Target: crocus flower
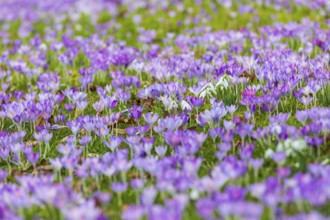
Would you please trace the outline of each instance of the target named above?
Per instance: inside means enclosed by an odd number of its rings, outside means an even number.
[[[112,136],[109,141],[103,140],[105,141],[103,141],[106,146],[107,147],[113,151],[122,143],[122,139],[121,137],[113,136]]]
[[[123,182],[115,182],[111,183],[111,188],[114,192],[121,193],[127,190],[127,183]]]
[[[146,122],[150,125],[152,125],[158,120],[159,116],[157,113],[153,114],[149,112],[149,113],[144,114],[143,116]]]
[[[129,109],[130,113],[133,118],[137,120],[141,118],[142,114],[143,107],[139,106],[133,105],[133,107]]]
[[[1,182],[7,178],[8,174],[8,172],[1,169],[0,172],[0,182]]]

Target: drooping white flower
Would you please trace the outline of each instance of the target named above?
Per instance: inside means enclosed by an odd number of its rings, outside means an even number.
[[[292,141],[291,145],[293,149],[297,151],[302,151],[300,150],[306,149],[307,145],[305,140],[303,139],[298,139],[293,141]]]
[[[303,139],[296,139],[294,140],[289,138],[282,142],[278,143],[276,150],[277,152],[284,151],[286,152],[286,155],[295,155],[298,150],[299,152],[303,150],[307,147],[306,141]]]
[[[177,108],[178,106],[177,102],[176,102],[169,96],[162,96],[159,98],[163,103],[164,105],[167,110],[170,110],[174,108]]]
[[[199,97],[204,99],[206,96],[210,97],[214,97],[214,96],[216,93],[216,89],[212,83],[207,83],[207,84],[203,86],[199,94]]]
[[[274,124],[271,129],[271,131],[273,134],[277,134],[277,135],[281,133],[282,129],[280,125],[276,124]]]
[[[265,152],[265,158],[271,158],[274,153],[274,151],[273,150],[269,148],[269,150],[268,148]]]
[[[200,197],[199,192],[195,189],[193,189],[190,193],[190,197],[192,200],[196,200]]]
[[[218,81],[215,86],[216,88],[220,87],[221,89],[228,88],[229,84],[228,83],[227,77],[226,76],[222,76]]]
[[[189,111],[193,108],[191,106],[187,101],[183,100],[181,102],[181,106],[182,110],[189,110]]]

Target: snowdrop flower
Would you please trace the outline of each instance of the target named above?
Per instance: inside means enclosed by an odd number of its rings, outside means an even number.
[[[305,140],[303,139],[299,139],[292,141],[292,143],[291,144],[293,149],[297,151],[302,151],[300,150],[306,149],[307,145]]]
[[[184,111],[185,110],[191,111],[192,109],[192,108],[188,102],[184,100],[183,99],[181,103],[181,107]]]
[[[271,129],[271,131],[273,134],[277,134],[277,135],[281,133],[282,129],[280,125],[276,124],[274,124]]]
[[[304,150],[307,146],[306,141],[303,139],[298,139],[294,140],[290,139],[286,139],[285,141],[278,144],[277,147],[276,151],[286,151],[284,152],[288,155],[287,156],[291,155],[295,155],[296,150],[297,151],[301,151]]]
[[[267,149],[265,152],[265,158],[271,158],[274,153],[275,152],[271,149]]]
[[[286,146],[289,146],[285,143],[279,143],[277,146],[276,151],[279,152],[283,152],[283,151],[285,152],[287,156],[293,155],[293,149],[289,147]]]
[[[200,94],[199,92],[199,97],[204,99],[206,96],[210,97],[214,97],[214,94],[216,94],[216,90],[213,84],[211,83],[207,83],[207,84],[203,86],[203,89],[202,87]]]
[[[192,191],[190,193],[190,197],[192,200],[196,200],[200,197],[199,193],[196,189],[192,189]]]
[[[220,86],[221,89],[226,88],[224,89],[228,88],[228,85],[229,87],[228,81],[226,76],[222,76],[218,81],[215,86],[217,88]]]
[[[177,108],[178,106],[178,105],[171,97],[167,96],[161,96],[160,99],[163,103],[166,109],[169,110],[174,109],[172,108]]]

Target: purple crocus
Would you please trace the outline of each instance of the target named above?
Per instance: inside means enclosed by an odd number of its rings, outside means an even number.
[[[115,182],[111,183],[111,188],[114,192],[118,193],[122,193],[122,192],[126,191],[128,186],[126,182]]]
[[[156,113],[154,114],[150,112],[143,115],[143,116],[146,122],[150,125],[152,125],[157,122],[157,121],[159,117],[160,116]]]
[[[129,109],[129,111],[132,117],[136,120],[140,119],[142,115],[143,107],[134,105],[133,104],[132,108]]]

